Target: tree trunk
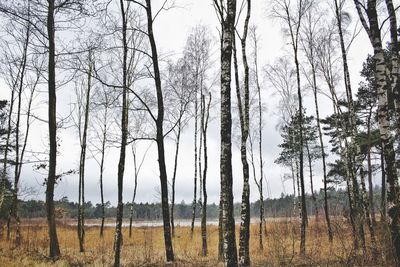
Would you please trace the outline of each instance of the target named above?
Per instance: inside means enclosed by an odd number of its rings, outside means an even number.
[[[84,241],[85,235],[84,222],[84,218],[85,212],[84,214],[85,204],[84,189],[85,167],[86,155],[87,135],[87,131],[89,123],[90,98],[91,89],[92,65],[92,50],[89,50],[88,61],[89,66],[88,71],[87,84],[86,97],[84,119],[84,123],[83,134],[81,142],[81,149],[79,169],[79,190],[80,196],[78,210],[78,235],[80,250],[80,252],[84,252]]]
[[[343,138],[343,134],[340,129],[346,129],[346,125],[339,116],[343,114],[339,105],[338,106],[338,102],[335,90],[331,82],[327,80],[328,86],[330,91],[333,104],[333,108],[335,117],[335,124],[337,136],[338,136],[340,141],[339,144],[340,156],[344,161],[346,171],[346,175],[345,179],[347,190],[346,190],[348,198],[349,204],[349,220],[352,228],[353,244],[355,249],[358,249],[359,246],[355,214],[354,202],[352,194],[353,193],[353,189],[351,177],[351,173],[347,146],[348,148],[347,139]],[[343,147],[342,143],[346,144]]]
[[[57,139],[56,135],[57,131],[56,110],[56,92],[55,69],[55,27],[54,22],[55,4],[55,0],[48,0],[47,29],[49,45],[48,70],[48,102],[49,136],[49,145],[50,149],[49,156],[49,167],[48,178],[46,184],[46,209],[48,226],[49,242],[49,255],[51,259],[56,259],[60,256],[60,252],[57,234],[54,202],[54,189],[56,181],[56,168],[57,146]]]
[[[264,213],[264,209],[262,185],[263,179],[257,180],[256,172],[254,155],[252,138],[249,135],[250,146],[250,150],[251,162],[253,174],[254,181],[258,189],[260,198],[259,199],[259,220],[260,218],[259,227],[259,249],[263,251],[263,233],[266,232],[265,225]]]
[[[339,6],[337,0],[335,0],[335,8],[337,23],[341,51],[343,64],[344,80],[346,89],[347,103],[347,107],[349,112],[350,118],[350,129],[349,133],[351,138],[350,144],[347,143],[346,147],[347,151],[350,174],[352,181],[352,185],[354,200],[354,216],[355,224],[358,228],[359,236],[361,239],[363,249],[365,252],[365,239],[364,230],[363,226],[364,222],[362,202],[362,198],[357,180],[355,171],[357,163],[356,162],[356,155],[360,149],[358,142],[356,138],[358,135],[358,131],[356,123],[356,116],[355,112],[350,79],[350,74],[348,66],[347,53],[344,41],[342,25],[342,6]]]
[[[384,157],[383,150],[383,143],[382,146],[380,157],[381,162],[380,167],[381,165],[381,222],[386,222],[387,218],[387,200],[386,202],[387,195],[386,182],[387,184],[386,178],[386,174]]]
[[[264,162],[263,162],[262,139],[262,121],[263,123],[262,114],[262,108],[261,91],[261,87],[259,82],[258,71],[258,61],[257,40],[255,36],[254,43],[255,50],[254,54],[256,83],[257,89],[258,100],[259,126],[258,130],[259,132],[259,140],[258,147],[259,151],[260,173],[259,185],[258,186],[260,198],[260,207],[259,211],[260,219],[260,226],[259,230],[260,238],[259,242],[260,244],[260,248],[263,249],[263,243],[262,236],[264,231],[265,238],[267,236],[265,216],[264,213],[265,213],[263,191],[263,183],[264,175],[263,168]]]
[[[128,129],[128,102],[127,67],[127,56],[128,52],[127,35],[127,21],[124,4],[124,0],[120,0],[120,6],[122,25],[122,45],[123,49],[122,70],[122,103],[121,126],[121,143],[119,160],[118,167],[118,201],[117,210],[116,225],[114,247],[114,267],[120,267],[120,258],[122,239],[123,200],[123,182],[125,167],[126,147],[127,143]]]
[[[365,183],[365,177],[363,168],[361,168],[360,171],[361,184],[362,194],[362,202],[364,207],[365,215],[367,222],[367,226],[369,230],[370,234],[371,242],[371,247],[373,260],[376,260],[378,256],[377,246],[376,239],[375,230],[371,217],[369,203],[367,199],[367,195]]]
[[[163,130],[164,112],[163,93],[162,95],[161,80],[158,59],[158,54],[153,32],[153,21],[151,5],[151,0],[146,0],[147,26],[148,32],[147,32],[149,39],[151,49],[155,83],[157,98],[157,102],[158,112],[156,122],[156,139],[158,151],[158,157],[160,176],[161,189],[162,211],[163,218],[164,238],[167,262],[171,262],[174,261],[174,256],[171,235],[169,208],[168,197],[168,182],[165,161],[164,137]]]
[[[369,0],[368,3],[367,13],[370,27],[371,42],[374,50],[375,68],[375,76],[377,85],[378,97],[378,117],[380,134],[383,145],[383,153],[385,161],[387,181],[389,185],[387,199],[389,208],[388,212],[390,219],[390,226],[396,264],[400,266],[400,233],[399,229],[400,211],[400,187],[399,187],[395,161],[395,154],[392,135],[390,131],[390,120],[388,108],[388,96],[386,88],[386,66],[382,46],[380,27],[378,21],[376,6],[377,5],[376,0]]]
[[[254,54],[255,80],[257,88],[258,104],[258,113],[259,117],[258,126],[258,133],[259,137],[258,144],[259,153],[260,171],[260,178],[257,182],[256,173],[254,160],[253,147],[253,143],[250,137],[250,152],[252,160],[252,165],[253,171],[254,181],[258,188],[260,205],[259,208],[259,217],[260,221],[259,226],[259,246],[260,250],[263,250],[263,233],[266,237],[266,224],[264,214],[264,208],[263,185],[263,180],[264,176],[263,169],[263,164],[262,141],[262,108],[261,91],[261,87],[259,82],[258,71],[258,47],[256,34],[255,29],[253,33],[254,49]]]
[[[362,203],[362,196],[360,196],[359,188],[355,171],[356,167],[356,160],[355,158],[357,153],[360,149],[356,137],[358,133],[356,122],[356,116],[355,112],[350,78],[350,74],[348,66],[347,53],[344,41],[343,31],[342,24],[342,9],[343,7],[338,4],[337,0],[335,0],[335,8],[338,31],[342,58],[343,68],[345,87],[346,88],[347,106],[350,117],[350,133],[351,140],[350,144],[346,145],[347,149],[349,169],[352,180],[352,186],[354,198],[354,213],[355,225],[359,227],[358,231],[362,242],[363,249],[365,250],[365,239],[363,225],[362,206],[359,204]]]
[[[235,234],[235,224],[233,210],[233,196],[232,185],[233,181],[232,172],[232,142],[231,138],[232,128],[231,103],[231,64],[233,40],[235,37],[234,32],[234,28],[236,12],[236,0],[227,0],[226,12],[222,11],[225,7],[220,7],[221,13],[220,17],[222,29],[221,58],[221,125],[220,129],[221,141],[220,168],[221,182],[221,194],[222,218],[221,222],[223,234],[223,255],[224,265],[231,267],[237,266],[237,254]],[[225,17],[223,13],[227,13]]]
[[[397,138],[400,138],[400,82],[399,77],[400,73],[399,62],[400,56],[399,54],[400,50],[400,46],[398,40],[398,28],[395,9],[392,0],[385,0],[386,5],[388,12],[390,22],[391,44],[390,46],[391,50],[391,89],[394,97],[395,111],[395,126]],[[397,168],[400,168],[399,162],[397,162]],[[398,143],[398,149],[400,146]]]
[[[199,203],[200,207],[200,212],[202,208],[202,165],[202,153],[203,137],[203,133],[202,126],[200,125],[199,144],[198,163],[199,181],[199,198],[197,202]],[[200,104],[200,116],[204,116],[203,115],[202,104]],[[200,91],[200,101],[202,101],[201,98],[203,94],[202,89]],[[200,120],[202,119],[201,117]]]
[[[202,117],[202,126],[201,126],[203,134],[204,163],[203,174],[203,193],[202,214],[201,225],[202,247],[202,256],[207,256],[208,253],[207,242],[207,191],[206,187],[207,181],[208,159],[207,146],[207,131],[209,118],[209,114],[211,101],[211,93],[209,93],[209,101],[206,109],[205,104],[205,98],[203,94],[202,99],[203,112]]]
[[[304,178],[304,158],[303,151],[304,147],[303,132],[303,108],[301,87],[300,64],[298,58],[298,48],[299,32],[301,24],[302,12],[304,12],[302,4],[304,4],[301,0],[298,12],[298,18],[293,26],[293,19],[291,16],[288,3],[285,2],[284,9],[285,7],[286,21],[287,21],[291,39],[291,43],[293,51],[294,62],[296,71],[297,92],[298,98],[298,106],[299,118],[298,122],[299,134],[299,166],[298,173],[300,186],[298,188],[302,191],[299,195],[301,199],[301,231],[300,254],[305,257],[306,249],[306,228],[308,223],[306,203],[305,189]]]
[[[298,104],[299,112],[299,134],[300,142],[299,147],[300,145],[299,158],[299,173],[301,193],[301,232],[300,253],[304,256],[306,252],[306,228],[308,221],[306,203],[305,189],[304,176],[304,172],[303,167],[304,169],[303,156],[303,146],[304,148],[303,139],[303,112],[302,99],[300,77],[300,68],[297,55],[297,44],[294,50],[295,61],[297,80],[297,90],[298,98],[299,106]]]
[[[39,81],[40,75],[39,73],[31,91],[30,95],[27,109],[26,120],[26,124],[25,135],[22,149],[21,150],[19,162],[19,167],[16,173],[16,185],[17,185],[16,189],[18,189],[18,186],[19,181],[23,164],[24,156],[27,144],[29,132],[30,132],[30,128],[31,108],[34,95],[34,92]],[[15,200],[15,213],[14,215],[16,223],[16,233],[15,242],[17,246],[19,246],[21,242],[22,236],[21,238],[20,224],[20,220],[18,212],[18,190],[16,192],[14,202]]]
[[[175,149],[174,166],[172,181],[172,190],[171,209],[171,215],[170,213],[171,219],[171,223],[172,235],[174,238],[175,234],[174,216],[175,196],[175,186],[177,169],[178,161],[179,149],[181,130],[181,119],[179,119],[177,127],[177,134],[176,141],[175,145],[176,145]]]
[[[297,170],[295,174],[295,167],[292,159],[291,161],[291,174],[292,178],[293,192],[293,210],[291,214],[291,218],[293,214],[293,217],[297,216],[296,215],[297,205],[296,188],[296,182],[298,179],[296,178],[297,174]]]
[[[247,0],[247,12],[244,24],[243,36],[241,37],[242,59],[244,70],[244,86],[243,84],[244,93],[243,100],[241,95],[238,74],[238,70],[236,52],[235,36],[233,42],[236,87],[236,91],[238,104],[241,129],[241,157],[243,172],[243,187],[241,207],[241,220],[240,229],[239,252],[239,266],[250,266],[249,239],[250,241],[250,202],[249,167],[247,159],[247,141],[249,134],[249,68],[247,60],[246,46],[248,29],[251,11],[251,0]]]
[[[10,99],[10,109],[8,113],[7,120],[7,129],[6,142],[4,150],[4,157],[2,175],[0,185],[0,208],[3,208],[2,207],[6,193],[6,185],[8,180],[7,177],[7,170],[8,156],[8,152],[10,145],[11,129],[13,108],[14,104],[14,96],[16,91],[16,87],[14,86],[13,86]]]
[[[197,152],[197,134],[198,124],[197,115],[198,107],[197,86],[197,76],[196,78],[195,99],[195,105],[194,109],[195,111],[194,118],[195,122],[194,129],[194,181],[193,194],[192,211],[191,232],[191,238],[193,238],[194,227],[196,214],[197,194],[197,161],[198,157]]]
[[[313,178],[312,161],[308,143],[306,140],[306,148],[308,160],[309,170],[310,177],[311,191],[311,195],[314,205],[316,221],[318,222],[319,221],[318,210],[318,206],[316,197],[314,191]]]
[[[23,146],[23,151],[20,151],[19,138],[20,140],[20,128],[22,96],[24,86],[25,72],[27,60],[28,47],[30,38],[30,24],[28,23],[26,30],[25,41],[24,39],[21,69],[18,84],[19,82],[18,94],[17,117],[15,128],[15,137],[16,141],[15,146],[15,160],[14,183],[14,187],[12,193],[12,202],[10,214],[15,220],[16,226],[15,245],[18,247],[21,243],[20,219],[18,212],[18,195],[19,187],[20,171],[22,167],[23,162],[23,155],[26,145],[28,132],[26,132],[25,137],[25,142]],[[27,127],[27,131],[29,131],[29,121],[30,105],[32,100],[30,100],[28,114]],[[7,237],[9,237],[10,228],[8,222]]]
[[[222,213],[222,191],[220,194],[219,210],[219,214],[218,233],[218,261],[224,261],[224,247],[223,236]]]
[[[368,197],[369,205],[372,221],[373,226],[374,228],[376,224],[375,209],[374,204],[373,189],[372,172],[373,172],[372,168],[371,149],[371,124],[372,108],[370,108],[369,111],[367,121],[367,141],[368,149],[367,154],[368,174],[368,182],[369,192]]]
[[[132,145],[132,149],[134,168],[134,187],[132,201],[130,207],[130,211],[129,230],[129,238],[133,237],[132,236],[132,226],[133,222],[134,206],[137,191],[138,179],[138,174],[137,159],[136,154],[135,141]]]
[[[108,111],[107,102],[106,104],[105,111],[103,121],[103,131],[102,140],[101,151],[100,172],[100,184],[101,204],[101,210],[102,214],[100,232],[101,239],[104,235],[104,231],[105,213],[104,192],[103,187],[103,179],[104,167],[105,151],[106,147],[107,129],[107,118],[108,114],[107,109]]]
[[[318,97],[318,93],[316,73],[314,61],[314,57],[311,62],[313,89],[314,100],[316,115],[316,119],[318,131],[321,150],[322,161],[323,173],[324,195],[324,206],[325,218],[327,225],[329,241],[332,242],[333,240],[333,233],[331,225],[329,213],[328,196],[328,185],[326,165],[326,160],[325,149],[323,139],[323,135],[320,120],[319,108]]]

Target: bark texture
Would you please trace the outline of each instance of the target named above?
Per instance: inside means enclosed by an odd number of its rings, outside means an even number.
[[[237,266],[237,254],[235,234],[235,226],[233,210],[232,171],[232,142],[231,138],[232,128],[231,105],[231,73],[232,53],[234,34],[234,28],[236,13],[236,0],[227,0],[226,6],[222,6],[215,0],[214,3],[218,11],[220,17],[222,30],[221,57],[221,125],[220,129],[221,143],[220,166],[221,186],[221,204],[220,208],[222,213],[221,219],[221,223],[223,242],[223,257],[224,265],[231,267]]]
[[[381,33],[377,13],[377,0],[368,0],[368,4],[366,12],[368,19],[368,25],[361,12],[359,12],[360,19],[364,21],[363,25],[369,37],[374,50],[375,70],[375,74],[378,96],[378,118],[380,135],[383,146],[383,153],[385,164],[385,170],[388,186],[387,202],[390,227],[392,240],[394,257],[398,266],[400,265],[400,231],[399,227],[400,219],[400,190],[396,168],[394,145],[394,140],[390,130],[390,119],[388,107],[388,97],[386,75],[386,67],[382,45]],[[359,1],[354,1],[358,10],[361,9]]]
[[[237,74],[235,75],[237,80],[236,91],[238,103],[241,129],[241,158],[243,170],[243,187],[241,207],[241,221],[240,228],[239,251],[239,266],[249,266],[250,264],[249,242],[250,238],[250,203],[249,166],[247,158],[247,142],[249,134],[249,104],[249,68],[247,58],[246,44],[247,44],[248,27],[251,13],[251,0],[247,0],[247,11],[244,26],[243,34],[240,39],[241,40],[242,54],[242,61],[244,70],[243,99],[242,98]],[[235,48],[235,65],[237,71],[236,52],[236,45]]]

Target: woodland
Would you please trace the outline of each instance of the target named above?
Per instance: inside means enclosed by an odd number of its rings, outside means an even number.
[[[398,0],[204,0],[200,1],[162,0],[1,0],[0,8],[0,266],[365,266],[400,266],[400,33]],[[189,31],[166,35],[162,29],[177,20],[189,25],[186,19],[171,16],[173,11],[188,12],[192,3],[209,9],[190,10],[203,15],[202,23],[194,22]],[[174,37],[183,35],[185,40],[182,48],[172,47]],[[280,55],[268,54],[280,39]],[[152,193],[146,186],[151,178],[158,181]],[[153,202],[143,201],[145,195],[152,195]],[[277,131],[279,140],[271,138]]]

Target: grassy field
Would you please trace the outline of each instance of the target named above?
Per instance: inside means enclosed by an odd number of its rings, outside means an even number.
[[[367,250],[355,249],[352,241],[350,228],[347,222],[338,218],[333,220],[334,232],[334,240],[331,244],[327,237],[325,224],[322,219],[318,222],[311,220],[307,229],[307,252],[305,257],[299,256],[300,228],[299,220],[272,222],[267,224],[267,235],[263,250],[259,250],[258,225],[254,224],[251,227],[250,252],[253,266],[393,266],[390,254],[386,253],[390,235],[379,224],[377,233],[379,257],[372,258],[369,242],[369,232],[365,228],[367,240]],[[22,225],[23,243],[19,248],[15,248],[12,240],[7,242],[3,228],[0,243],[0,266],[110,266],[113,262],[113,248],[114,228],[107,227],[103,238],[99,238],[99,227],[87,227],[86,232],[86,253],[80,253],[76,230],[76,228],[61,222],[58,227],[58,235],[62,256],[58,261],[53,262],[47,258],[47,228],[44,220],[37,220],[33,221],[24,221]],[[141,227],[134,229],[132,239],[128,235],[128,228],[123,229],[122,265],[127,266],[164,266],[163,233],[161,227]],[[176,261],[172,266],[222,266],[217,260],[218,228],[214,226],[208,226],[208,237],[209,257],[201,257],[201,244],[200,229],[196,227],[194,238],[190,239],[190,227],[178,227],[173,242]]]

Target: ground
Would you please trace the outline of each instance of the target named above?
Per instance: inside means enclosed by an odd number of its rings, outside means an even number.
[[[373,258],[370,250],[369,233],[365,227],[367,242],[366,251],[354,249],[350,227],[344,218],[335,218],[332,223],[334,228],[334,240],[331,244],[328,239],[325,223],[322,219],[318,221],[311,219],[307,231],[307,238],[306,257],[299,256],[300,228],[300,221],[296,219],[289,219],[267,222],[267,234],[263,249],[259,249],[258,224],[252,224],[250,241],[252,266],[393,266],[392,258],[386,253],[389,239],[387,231],[379,225],[377,234],[379,257]],[[45,220],[24,220],[22,226],[23,243],[20,247],[16,248],[13,242],[13,233],[8,241],[3,227],[0,243],[0,266],[111,266],[113,262],[113,250],[114,228],[108,226],[102,239],[99,235],[99,226],[86,227],[85,252],[80,254],[76,228],[61,220],[58,225],[58,235],[62,255],[60,259],[54,262],[47,258],[48,249],[47,228]],[[132,238],[128,234],[128,228],[123,228],[123,244],[121,258],[122,266],[165,266],[163,239],[163,232],[161,227],[138,227],[133,230]],[[190,227],[177,227],[175,236],[173,240],[176,262],[169,266],[223,266],[217,260],[218,226],[211,225],[207,227],[209,255],[205,257],[201,256],[201,242],[200,229],[196,227],[193,239],[190,238]]]

